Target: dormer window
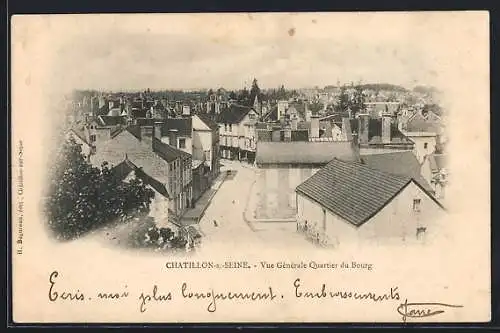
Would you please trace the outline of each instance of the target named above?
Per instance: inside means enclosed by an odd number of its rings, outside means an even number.
[[[413,202],[413,211],[416,212],[420,212],[420,209],[421,199],[414,199]]]

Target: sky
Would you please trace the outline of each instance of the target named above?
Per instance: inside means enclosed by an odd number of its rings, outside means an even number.
[[[251,84],[256,77],[261,88],[276,88],[283,84],[288,88],[301,88],[353,82],[398,84],[410,88],[420,84],[440,86],[452,60],[453,42],[460,32],[456,27],[463,27],[463,21],[437,13],[329,13],[253,14],[148,14],[112,15],[72,15],[50,16],[38,24],[41,34],[39,45],[51,85],[66,88],[112,90],[173,89],[203,89],[223,87],[227,89],[240,89]],[[448,24],[443,24],[443,18],[447,19]]]

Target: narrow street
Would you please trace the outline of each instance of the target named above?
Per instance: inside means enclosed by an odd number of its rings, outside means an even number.
[[[255,180],[255,169],[251,166],[242,162],[223,160],[221,171],[232,170],[232,174],[227,177],[224,183],[216,194],[200,222],[199,227],[203,234],[202,249],[212,249],[220,247],[247,244],[258,244],[262,246],[311,246],[304,237],[296,232],[296,224],[288,222],[267,222],[257,223],[245,221],[243,215],[251,195],[252,186]]]

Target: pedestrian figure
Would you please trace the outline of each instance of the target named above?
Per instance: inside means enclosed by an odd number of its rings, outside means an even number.
[[[232,200],[233,205],[235,202],[235,200]]]
[[[218,227],[218,224],[216,220],[213,220],[213,223],[215,227]]]

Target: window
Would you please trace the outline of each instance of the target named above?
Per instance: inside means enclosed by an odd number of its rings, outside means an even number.
[[[95,142],[96,140],[96,135],[90,135],[90,140],[91,142]]]
[[[206,160],[209,161],[210,159],[210,151],[208,150],[206,151],[204,151],[204,155]]]
[[[420,212],[420,207],[421,199],[414,199],[413,202],[413,211],[418,212]]]
[[[254,120],[255,118],[255,114],[251,113],[249,113],[249,118],[250,120]]]
[[[172,165],[172,164],[169,164],[169,171],[172,172],[172,168],[173,170]]]
[[[232,124],[229,124],[229,132],[232,132]]]
[[[227,131],[227,124],[224,124],[224,131]]]
[[[186,148],[186,139],[182,138],[180,138],[179,141],[179,148],[184,149],[182,148]]]
[[[428,145],[428,144],[426,141],[424,144],[424,149],[427,149]]]

